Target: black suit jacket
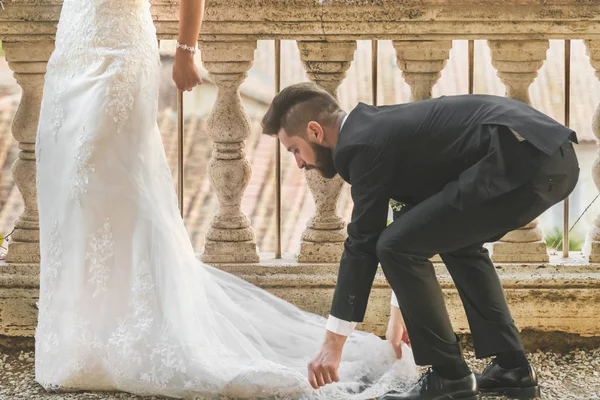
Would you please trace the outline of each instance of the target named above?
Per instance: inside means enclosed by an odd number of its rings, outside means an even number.
[[[389,199],[394,199],[407,204],[416,204],[441,191],[446,201],[461,210],[507,192],[525,183],[536,171],[539,160],[544,154],[551,155],[568,139],[577,142],[575,132],[524,103],[504,97],[488,95],[441,96],[443,97],[405,104],[378,107],[361,104],[351,111],[343,126],[333,155],[336,168],[343,179],[350,184],[354,207],[342,257],[330,315],[348,321],[363,322],[370,291],[378,265],[375,250],[378,237],[386,225]],[[527,142],[520,143],[509,128],[519,133]]]

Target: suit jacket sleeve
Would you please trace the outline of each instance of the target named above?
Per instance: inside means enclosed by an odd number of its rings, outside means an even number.
[[[351,192],[354,205],[351,222],[348,226],[348,236],[340,263],[339,273],[330,314],[342,320],[358,322],[363,321],[371,288],[378,265],[378,260],[376,254],[376,246],[379,235],[386,226],[389,203],[389,191],[388,182],[391,171],[383,151],[371,146],[360,147],[352,157],[348,165],[348,180],[351,185]]]

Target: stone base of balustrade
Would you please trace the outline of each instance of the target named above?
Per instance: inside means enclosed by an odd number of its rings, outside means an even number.
[[[215,242],[210,240],[206,242],[204,252],[200,257],[203,262],[211,264],[216,263],[255,263],[260,261],[260,257],[257,253],[257,247],[255,243],[250,241],[244,242]]]
[[[600,263],[600,242],[596,241],[591,241],[590,245],[590,249],[588,259],[589,257],[590,262],[595,263]]]
[[[524,262],[528,263],[545,262],[549,262],[549,257],[545,241],[541,240],[542,241],[517,243],[513,242],[496,242],[492,244],[493,252],[491,257],[494,262],[507,263],[515,263]]]
[[[32,337],[35,331],[37,315],[37,308],[36,303],[38,299],[39,281],[39,265],[35,264],[12,264],[0,263],[0,336],[27,337]]]
[[[344,242],[324,242],[318,243],[306,241],[301,241],[300,250],[297,259],[299,263],[334,263],[340,260],[344,247]]]
[[[501,263],[496,266],[515,320],[520,329],[539,332],[560,332],[586,336],[600,336],[600,321],[597,317],[600,303],[600,264],[591,264],[579,253],[572,253],[570,259],[563,259],[559,256],[552,256],[549,263]],[[224,264],[217,267],[241,277],[304,309],[324,316],[328,314],[337,276],[337,264],[299,264],[292,257],[276,260],[272,257],[264,256],[258,265],[240,265]],[[358,328],[384,336],[389,313],[390,289],[380,269],[375,279],[365,320]],[[446,298],[446,302],[455,330],[459,333],[468,333],[469,329],[461,301],[448,273],[442,263],[436,263],[435,268]]]
[[[591,264],[579,253],[573,253],[569,259],[564,260],[557,256],[552,256],[549,263],[501,263],[496,266],[515,320],[520,329],[530,332],[590,337],[600,337],[600,320],[598,316],[600,300],[600,264]],[[330,263],[298,263],[292,256],[277,260],[270,254],[262,254],[261,262],[249,264],[214,264],[219,268],[234,274],[261,287],[301,308],[324,316],[328,314],[337,276],[338,265]],[[36,322],[36,308],[37,294],[35,265],[19,270],[20,266],[0,264],[0,336],[33,336]],[[375,279],[365,320],[358,328],[383,336],[385,332],[389,311],[390,289],[380,269]],[[460,299],[444,266],[438,262],[435,267],[446,298],[446,302],[455,330],[459,333],[468,333],[469,328]],[[18,271],[27,271],[26,277],[19,277]]]
[[[39,241],[25,242],[15,241],[11,241],[8,252],[6,256],[6,262],[18,262],[22,263],[25,262],[34,264],[40,262],[40,248]]]

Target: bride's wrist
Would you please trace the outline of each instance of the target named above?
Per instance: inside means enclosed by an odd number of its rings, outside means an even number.
[[[194,60],[194,54],[183,49],[179,48],[176,48],[175,58],[181,61],[192,62],[193,64]]]
[[[178,51],[182,50],[193,55],[195,55],[198,50],[195,43],[191,44],[188,44],[184,41],[179,41],[179,39],[176,43],[176,47]]]

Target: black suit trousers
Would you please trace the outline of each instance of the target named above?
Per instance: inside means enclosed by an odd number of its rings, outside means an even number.
[[[386,277],[397,296],[407,327],[417,365],[450,365],[463,361],[462,353],[447,312],[442,291],[429,258],[436,254],[440,254],[456,286],[466,312],[475,347],[476,357],[482,358],[504,352],[522,349],[521,339],[510,312],[495,268],[483,243],[497,241],[506,233],[529,223],[546,210],[569,195],[576,185],[579,174],[579,168],[573,145],[568,141],[552,156],[540,154],[539,169],[529,181],[515,189],[491,199],[459,209],[445,202],[442,191],[411,207],[406,207],[394,214],[394,221],[383,231],[378,240],[376,251]],[[521,142],[521,146],[532,146],[527,142]]]

